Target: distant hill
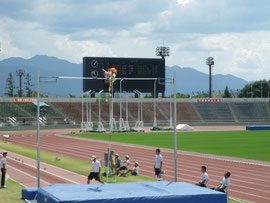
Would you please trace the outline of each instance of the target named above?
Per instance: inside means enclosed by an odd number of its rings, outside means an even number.
[[[206,93],[209,89],[209,75],[198,71],[192,68],[182,68],[178,66],[175,66],[171,67],[166,67],[166,77],[171,77],[173,76],[173,72],[176,72],[177,84],[177,91],[183,93],[187,93],[192,94],[192,92],[200,92],[205,91]],[[242,89],[245,85],[249,83],[249,82],[235,76],[229,74],[227,75],[225,75],[217,74],[212,77],[213,82],[212,85],[212,89],[218,91],[218,90],[223,91],[227,85],[229,89],[233,89],[234,90],[238,89]]]
[[[8,76],[9,72],[12,72],[16,82],[16,86],[19,86],[18,77],[16,77],[16,69],[23,69],[32,76],[32,80],[34,85],[36,84],[36,79],[37,71],[39,71],[41,76],[82,76],[82,64],[71,63],[65,60],[59,59],[55,57],[51,57],[44,55],[37,55],[30,59],[16,58],[10,58],[0,61],[0,95],[4,95],[6,84],[6,79]],[[204,91],[208,91],[208,74],[203,73],[191,68],[182,68],[178,66],[174,66],[172,67],[166,67],[166,78],[171,77],[175,71],[176,72],[177,80],[177,92],[193,94],[191,92]],[[66,97],[70,94],[80,96],[82,92],[82,81],[80,80],[59,80],[57,84],[49,83],[42,83],[40,92],[50,96],[62,97]],[[232,75],[222,75],[218,74],[213,76],[213,90],[224,90],[225,86],[228,85],[229,89],[241,89],[249,82]],[[170,94],[171,87],[167,86],[166,95]]]

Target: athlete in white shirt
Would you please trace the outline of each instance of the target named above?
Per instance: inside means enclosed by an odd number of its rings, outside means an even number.
[[[1,160],[1,166],[0,164],[1,170],[1,188],[7,188],[5,185],[5,178],[7,167],[7,163],[6,159],[7,155],[7,152],[3,152],[3,156]]]
[[[159,177],[160,179],[161,175],[162,165],[163,159],[162,155],[160,153],[160,149],[156,149],[156,155],[154,168],[155,172],[155,176],[156,174],[158,179]]]
[[[230,174],[232,173],[228,172],[224,174],[224,178],[223,178],[221,183],[220,186],[219,186],[216,188],[210,188],[212,189],[223,192],[227,193],[230,183],[230,178],[228,178],[232,175]]]
[[[206,170],[206,166],[202,166],[201,169],[202,174],[201,179],[198,184],[195,184],[202,187],[207,187],[208,179],[209,178],[207,173]]]
[[[104,182],[100,180],[101,165],[99,161],[97,160],[95,155],[93,155],[91,159],[93,161],[92,164],[92,170],[89,175],[88,177],[87,184],[91,183],[90,182],[90,180],[94,179],[98,181],[103,184],[104,184]]]
[[[129,173],[132,173],[130,174],[135,176],[138,175],[139,175],[139,162],[135,162],[134,167],[132,169],[128,169],[126,173],[123,174],[126,175]]]

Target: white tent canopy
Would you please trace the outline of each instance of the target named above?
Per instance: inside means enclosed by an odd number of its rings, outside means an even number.
[[[176,127],[177,130],[182,131],[193,131],[193,128],[190,126],[186,124],[178,124]]]

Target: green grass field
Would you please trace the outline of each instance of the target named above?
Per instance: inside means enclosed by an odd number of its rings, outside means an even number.
[[[40,152],[41,161],[62,168],[87,176],[88,176],[91,170],[91,161],[89,156],[89,162],[57,154],[49,152],[43,151]],[[19,154],[33,159],[36,159],[36,150],[32,148],[19,145],[11,143],[5,143],[1,141],[0,142],[0,148],[4,149],[5,150]],[[155,179],[140,175],[139,176],[117,177],[113,178],[109,178],[109,183],[133,182],[153,181]],[[56,157],[61,157],[61,161],[56,161]],[[105,177],[101,176],[101,180],[105,181]],[[102,172],[104,172],[106,167],[102,167]],[[79,166],[81,167],[76,167]]]
[[[14,181],[10,179],[6,182],[6,184],[8,188],[2,189],[0,189],[0,202],[3,203],[20,203],[22,202],[21,195],[21,191],[23,187],[23,186]]]
[[[50,164],[81,174],[87,176],[91,168],[91,164],[89,162],[83,161],[60,155],[44,151],[41,151],[41,161]],[[0,193],[1,201],[8,203],[18,203],[22,202],[21,197],[21,190],[23,186],[9,179],[7,182],[8,189],[0,189]],[[31,148],[11,143],[4,143],[0,140],[0,148],[12,152],[31,158],[36,159],[36,150]],[[133,182],[152,181],[155,179],[148,177],[139,175],[139,176],[118,177],[114,178],[108,178],[110,183]],[[237,203],[240,201],[229,200],[230,203]],[[61,161],[56,161],[55,158],[57,157],[61,157]],[[104,182],[106,177],[101,177]],[[81,167],[73,167],[79,165]],[[104,172],[104,167],[103,170]]]
[[[221,131],[219,132],[178,132],[177,138],[178,142],[178,149],[188,151],[211,154],[242,158],[256,160],[266,161],[270,161],[270,131]],[[134,144],[157,147],[173,149],[173,132],[154,132],[150,133],[112,133],[112,141],[117,142]],[[109,134],[78,134],[76,135],[69,135],[72,136],[96,139],[103,140],[108,140]]]

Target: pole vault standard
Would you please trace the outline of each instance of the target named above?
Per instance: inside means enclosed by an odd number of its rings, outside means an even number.
[[[78,77],[58,76],[44,77],[40,77],[38,71],[37,76],[37,178],[38,178],[37,182],[37,186],[40,187],[40,125],[39,121],[40,111],[40,82],[57,82],[58,79],[70,79],[91,80],[104,80],[104,78],[96,77],[97,78],[89,77]],[[175,170],[174,179],[176,183],[177,181],[177,145],[176,124],[176,77],[174,72],[174,77],[175,78],[171,79],[174,83],[174,159],[175,167],[174,165]],[[165,78],[125,78],[125,80],[154,80],[156,85],[156,81]],[[111,143],[111,136],[112,126],[110,126],[109,148],[108,159],[110,155]],[[113,91],[111,95],[111,102],[113,102]],[[108,163],[107,170],[108,172],[109,171],[109,160]],[[107,175],[106,180],[108,183],[108,173],[107,171]],[[121,78],[114,78],[117,80],[121,80]],[[114,111],[110,110],[110,115]],[[113,90],[113,85],[112,87],[112,92]],[[111,107],[112,109],[112,105],[110,105]],[[110,124],[112,125],[112,121]]]

